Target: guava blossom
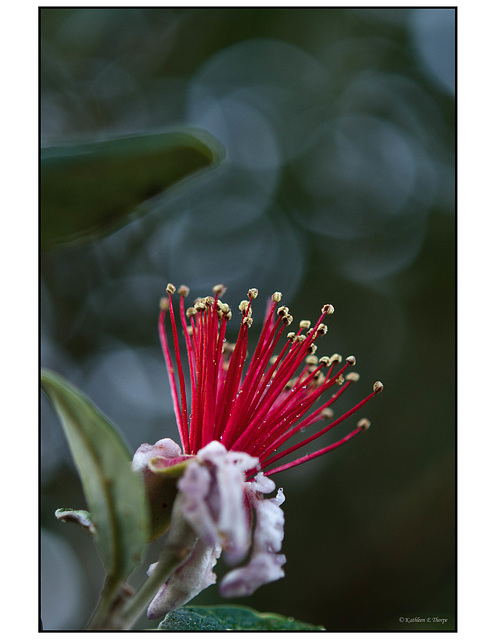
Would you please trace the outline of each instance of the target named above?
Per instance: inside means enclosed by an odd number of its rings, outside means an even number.
[[[168,297],[161,300],[159,333],[168,372],[181,446],[169,439],[160,440],[155,445],[143,444],[136,452],[132,465],[149,476],[164,474],[178,468],[177,499],[181,499],[181,513],[196,536],[192,553],[159,590],[148,610],[149,617],[156,618],[185,603],[216,580],[213,570],[221,551],[227,564],[235,567],[222,578],[219,590],[224,597],[250,596],[259,586],[283,577],[286,558],[281,552],[284,518],[280,505],[285,500],[281,488],[274,497],[266,497],[275,491],[275,484],[269,476],[318,457],[342,445],[369,426],[369,420],[361,419],[350,433],[336,442],[287,462],[280,462],[318,438],[351,416],[382,390],[383,384],[376,382],[371,393],[335,420],[331,407],[359,376],[347,370],[356,363],[352,355],[343,360],[340,355],[316,357],[316,340],[328,331],[323,319],[334,312],[332,305],[325,303],[316,324],[302,320],[297,331],[285,332],[293,320],[287,306],[278,306],[282,296],[276,291],[268,304],[261,334],[252,355],[248,360],[248,333],[252,323],[252,301],[259,295],[256,289],[249,289],[248,298],[239,305],[241,320],[235,344],[228,343],[225,338],[232,310],[219,299],[226,289],[222,284],[213,288],[214,295],[199,299],[186,311],[184,301],[190,290],[184,286],[179,288],[180,303],[177,317],[172,301],[176,288],[170,283],[167,287]],[[178,326],[182,327],[186,347],[190,389],[186,389],[186,377],[181,359]],[[328,424],[290,446],[285,445],[290,439],[321,420]],[[173,349],[169,345],[165,325],[167,312],[170,318]]]

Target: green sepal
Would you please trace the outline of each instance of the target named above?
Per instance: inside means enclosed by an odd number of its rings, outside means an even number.
[[[147,471],[144,475],[146,493],[150,515],[150,524],[151,528],[149,541],[153,541],[165,533],[169,528],[172,512],[172,508],[178,491],[176,483],[176,478],[172,476],[163,476]]]
[[[247,630],[252,631],[309,631],[324,630],[323,626],[314,625],[296,620],[291,617],[286,617],[272,613],[261,613],[249,607],[226,606],[207,606],[186,607],[170,612],[158,626],[158,630],[175,631],[218,631],[222,630],[235,631]]]
[[[189,456],[184,460],[185,456],[181,456],[175,459],[179,460],[178,464],[173,464],[173,459],[165,458],[158,456],[149,460],[147,469],[144,474],[146,493],[150,510],[151,520],[151,534],[150,541],[153,541],[165,533],[169,528],[173,504],[175,500],[178,490],[176,485],[177,479],[181,477],[190,461],[193,457]]]
[[[192,456],[187,459],[183,460],[176,464],[163,466],[163,462],[168,459],[158,456],[154,458],[151,458],[148,464],[149,468],[154,474],[170,478],[178,478],[182,476],[187,466],[193,457]]]

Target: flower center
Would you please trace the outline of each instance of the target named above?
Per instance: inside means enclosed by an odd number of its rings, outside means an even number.
[[[190,392],[188,397],[183,366],[181,361],[178,330],[172,298],[177,289],[170,283],[167,287],[168,296],[160,302],[159,334],[168,371],[177,423],[184,453],[193,454],[213,440],[221,442],[228,450],[242,451],[260,459],[256,471],[263,470],[318,438],[351,416],[382,390],[383,384],[376,382],[371,393],[349,410],[306,439],[282,450],[288,440],[318,421],[331,419],[333,414],[330,408],[360,376],[346,370],[356,364],[354,356],[347,357],[343,363],[340,355],[316,357],[316,340],[328,331],[323,319],[335,311],[330,303],[323,306],[318,321],[312,326],[308,320],[301,321],[297,332],[291,331],[283,338],[286,327],[293,323],[293,318],[286,306],[278,306],[283,295],[278,292],[273,294],[267,306],[263,327],[252,357],[248,359],[248,332],[253,322],[252,302],[258,295],[257,289],[249,289],[247,299],[240,303],[241,320],[235,344],[226,343],[227,322],[233,317],[230,307],[219,300],[225,291],[223,284],[213,287],[214,296],[197,299],[192,307],[185,309],[184,300],[190,290],[183,286],[178,289],[180,299],[179,314],[186,347],[190,381]],[[265,471],[267,476],[307,461],[339,447],[370,425],[362,419],[353,431],[337,442],[285,464]],[[173,341],[173,354],[169,347],[165,325],[167,311],[170,318]],[[323,400],[330,391],[330,399]]]

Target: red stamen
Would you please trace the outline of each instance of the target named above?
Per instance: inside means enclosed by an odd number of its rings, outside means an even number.
[[[195,365],[194,358],[195,352],[192,345],[191,336],[189,333],[188,328],[187,321],[184,308],[184,295],[181,295],[180,304],[180,312],[181,322],[183,329],[183,333],[185,337],[187,348],[187,352],[189,367],[191,375],[190,380],[193,394],[194,394],[196,381],[195,374]]]
[[[247,324],[241,323],[237,340],[235,344],[234,350],[230,358],[223,391],[219,405],[220,413],[218,417],[218,424],[223,426],[220,439],[225,446],[230,449],[229,442],[229,438],[230,434],[226,426],[234,406],[236,400],[243,367],[247,351]],[[235,429],[235,426],[230,428]]]
[[[253,415],[256,409],[259,396],[266,390],[267,386],[260,379],[267,364],[284,328],[285,327],[281,327],[277,330],[279,320],[277,320],[268,339],[272,341],[272,345],[266,347],[264,359],[261,360],[256,377],[254,379],[254,369],[251,378],[246,376],[236,400],[235,407],[225,428],[226,435],[230,436],[235,429],[241,436],[243,432],[240,427],[249,424],[253,418]],[[232,443],[231,447],[237,446],[237,439]],[[263,379],[270,379],[269,372]]]
[[[340,417],[315,434],[279,453],[260,465],[264,467],[272,464],[276,461],[284,457],[306,445],[318,438],[348,418],[357,411],[376,395],[376,391],[374,391],[351,409],[349,410]]]
[[[228,306],[218,301],[225,288],[222,284],[214,288],[215,295],[196,301],[193,309],[184,310],[184,298],[190,291],[185,287],[180,287],[180,320],[185,339],[191,382],[191,416],[188,415],[184,373],[180,357],[178,334],[171,296],[176,288],[168,284],[169,299],[163,303],[159,321],[159,333],[171,388],[173,404],[184,454],[194,453],[213,440],[221,441],[227,449],[247,452],[259,459],[258,470],[271,466],[279,460],[313,441],[351,416],[383,388],[376,382],[372,393],[354,407],[313,435],[279,453],[274,453],[293,436],[326,415],[328,409],[342,394],[352,381],[357,379],[357,374],[347,374],[347,382],[322,405],[309,412],[322,395],[338,382],[347,368],[356,362],[351,355],[338,372],[334,373],[335,364],[341,361],[340,356],[324,357],[318,361],[314,355],[316,338],[326,332],[326,326],[321,324],[325,316],[333,312],[331,305],[325,305],[317,323],[310,329],[310,321],[302,321],[297,333],[290,333],[278,356],[273,355],[285,329],[292,321],[288,308],[283,306],[276,309],[282,294],[276,293],[267,305],[262,331],[244,377],[243,370],[246,362],[248,330],[252,323],[251,301],[257,297],[257,289],[248,290],[248,299],[241,303],[242,320],[236,341],[232,349],[225,342],[227,322],[232,315]],[[358,432],[360,427],[334,444],[266,472],[270,475],[303,463],[343,444]],[[176,377],[165,329],[165,313],[168,308],[170,313],[177,373]],[[327,367],[325,376],[321,370]]]
[[[320,450],[306,455],[298,459],[275,468],[267,471],[263,472],[265,476],[269,476],[299,465],[320,456],[341,446],[347,442],[364,429],[362,427],[358,427],[339,441]]]
[[[348,382],[343,385],[326,403],[319,407],[299,424],[297,424],[288,431],[276,424],[267,434],[263,442],[263,451],[259,457],[266,458],[270,451],[276,449],[294,435],[316,421],[318,415],[331,406],[343,393],[350,383]],[[331,379],[323,384],[320,389],[316,389],[313,394],[308,396],[299,413],[291,419],[291,425],[298,421],[323,393],[333,386],[349,365],[347,362]]]
[[[185,383],[180,354],[177,329],[175,319],[172,301],[172,294],[175,290],[175,286],[172,291],[169,284],[167,288],[169,291],[169,303],[170,307],[169,309],[172,329],[178,376],[179,378],[180,396],[182,412],[181,417],[183,433],[188,434],[188,420],[187,401],[185,387]]]
[[[164,324],[165,320],[165,310],[163,307],[160,312],[159,321],[159,334],[163,352],[166,363],[175,415],[183,450],[186,454],[190,453],[189,446],[189,440],[187,430],[185,432],[183,426],[179,401],[176,384],[174,368],[173,367]]]

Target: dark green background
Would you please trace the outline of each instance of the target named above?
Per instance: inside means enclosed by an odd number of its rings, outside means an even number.
[[[233,308],[253,285],[261,290],[254,318],[261,318],[265,297],[280,289],[296,320],[315,317],[323,303],[330,302],[337,308],[317,354],[355,354],[361,380],[342,401],[341,411],[368,393],[374,380],[381,379],[386,389],[364,412],[373,428],[333,454],[274,477],[286,493],[284,550],[288,559],[285,578],[238,602],[263,611],[273,611],[334,630],[454,630],[456,623],[455,432],[455,189],[454,10],[448,9],[41,9],[41,131],[44,146],[83,142],[186,125],[204,126],[226,146],[228,156],[221,167],[179,189],[147,215],[106,238],[79,246],[65,246],[42,255],[42,362],[82,389],[119,425],[131,447],[177,435],[156,330],[157,303],[168,281],[189,284],[193,296],[208,294],[210,286],[223,281],[229,288],[224,298]],[[42,401],[42,609],[45,629],[73,629],[85,624],[102,581],[102,568],[86,534],[56,521],[52,512],[59,507],[84,508],[78,481],[55,416]],[[216,586],[197,597],[193,604],[220,603]],[[406,623],[399,620],[416,616],[448,619],[448,623]],[[343,436],[356,422],[339,427]]]

